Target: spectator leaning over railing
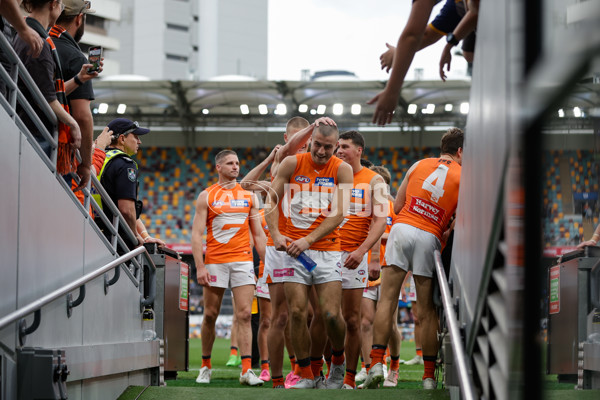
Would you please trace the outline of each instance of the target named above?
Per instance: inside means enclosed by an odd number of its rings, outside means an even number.
[[[40,55],[43,45],[43,40],[35,31],[26,24],[19,9],[19,4],[18,0],[5,0],[0,2],[0,14],[3,18],[0,18],[0,30],[7,38],[11,43],[14,38],[14,31],[27,43],[31,50],[31,54],[34,58]],[[0,48],[0,61],[6,70],[10,73],[11,66],[2,50]],[[0,80],[0,94],[6,95],[6,87],[4,81]],[[15,29],[11,31],[9,26],[5,20]]]
[[[91,112],[90,103],[95,98],[91,80],[84,82],[78,79],[78,75],[81,71],[82,67],[87,61],[78,44],[84,33],[86,17],[87,13],[96,13],[91,7],[91,2],[80,0],[63,0],[65,7],[49,34],[55,44],[60,61],[62,73],[67,85],[71,82],[76,85],[73,91],[67,96],[68,100],[70,113],[76,121],[80,128],[82,137],[80,152],[82,161],[77,170],[81,180],[86,182],[89,180],[92,152],[93,130],[93,117]],[[83,203],[82,194],[78,196]],[[73,181],[72,186],[77,186]]]
[[[28,26],[35,30],[45,41],[41,54],[37,59],[31,55],[31,49],[28,43],[17,35],[13,42],[13,47],[58,119],[58,127],[59,135],[58,140],[57,171],[62,175],[66,175],[76,171],[77,164],[74,153],[81,146],[81,134],[78,123],[70,116],[66,96],[77,87],[73,79],[65,84],[61,72],[59,59],[52,39],[48,37],[46,30],[52,26],[64,8],[63,3],[59,0],[24,0],[23,6],[30,14],[25,20]],[[18,113],[20,117],[46,153],[50,155],[50,147],[31,119],[27,115],[24,109],[19,106]],[[45,116],[36,104],[33,96],[23,82],[19,79],[19,88],[22,92],[48,130],[53,133],[53,125]],[[87,70],[92,64],[85,64],[78,75],[78,79],[83,82],[96,77],[97,73],[88,74]],[[82,188],[86,183],[83,179],[77,189]],[[70,89],[65,93],[65,87]]]

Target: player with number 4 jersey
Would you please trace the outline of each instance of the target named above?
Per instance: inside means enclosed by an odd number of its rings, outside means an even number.
[[[421,340],[424,364],[423,389],[434,389],[437,385],[434,375],[436,358],[438,349],[437,331],[438,323],[432,297],[432,278],[435,266],[434,254],[436,250],[440,251],[443,238],[449,235],[450,230],[445,230],[457,207],[463,150],[464,135],[461,129],[451,128],[443,136],[441,142],[441,154],[439,158],[429,158],[417,162],[408,171],[398,191],[393,208],[398,214],[394,221],[386,246],[385,258],[387,266],[382,269],[382,279],[381,294],[375,317],[371,359],[372,366],[364,386],[370,388],[376,388],[383,379],[382,360],[390,334],[390,320],[392,310],[396,307],[401,286],[408,271],[412,271],[419,303],[419,318],[421,322]]]

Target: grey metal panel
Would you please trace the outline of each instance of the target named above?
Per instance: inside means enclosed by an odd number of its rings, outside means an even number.
[[[508,71],[505,62],[497,62],[508,58],[508,49],[506,37],[497,33],[506,31],[508,6],[505,2],[482,2],[478,28],[478,36],[470,98],[470,109],[466,129],[466,134],[454,246],[452,275],[456,278],[461,289],[461,302],[464,307],[460,314],[461,321],[470,324],[474,314],[486,251],[491,229],[491,223],[498,194],[504,161],[508,145],[506,132],[507,126]]]
[[[23,140],[21,148],[19,196],[19,247],[18,306],[23,306],[75,279],[83,273],[83,224],[81,214],[71,198],[28,143]],[[81,341],[81,329],[73,329],[77,324],[77,316],[67,324],[66,302],[55,302],[43,308],[41,326],[36,332],[28,337],[28,345],[54,347]]]
[[[98,400],[117,399],[126,389],[129,385],[129,378],[127,374],[120,374],[118,375],[111,375],[86,381],[82,388],[82,393],[81,400]],[[150,383],[149,377],[146,385]]]
[[[98,345],[90,345],[70,347],[64,348],[68,364],[71,372],[67,381],[74,381],[127,372],[159,366],[159,340],[147,341],[121,343],[114,343]]]
[[[92,271],[102,266],[107,264],[117,258],[117,255],[112,255],[98,235],[96,229],[94,228],[95,224],[92,219],[88,219],[84,225],[84,233],[85,237],[84,246],[84,274]]]
[[[16,309],[17,293],[17,282],[18,214],[18,193],[16,189],[18,185],[20,135],[19,131],[3,109],[0,109],[0,125],[3,131],[0,137],[0,169],[2,173],[0,177],[0,231],[0,253],[2,257],[0,264],[0,273],[2,277],[0,281],[0,315],[4,316]],[[11,348],[14,348],[15,338],[14,324],[0,331],[0,342]]]

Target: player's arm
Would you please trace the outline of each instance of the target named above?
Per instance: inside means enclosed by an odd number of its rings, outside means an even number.
[[[263,193],[267,193],[271,185],[271,181],[259,181],[260,178],[266,170],[269,165],[274,161],[277,153],[281,146],[282,145],[277,144],[267,157],[258,165],[253,169],[244,177],[240,183],[243,189],[250,191],[258,191],[262,194]]]
[[[254,243],[254,247],[259,255],[260,259],[264,262],[265,258],[265,250],[267,238],[261,225],[261,220],[258,207],[258,200],[255,194],[254,196],[253,194],[252,207],[250,210],[249,217],[249,225]]]
[[[394,211],[397,215],[402,209],[406,200],[406,195],[407,187],[410,175],[419,163],[417,162],[409,169],[400,186],[398,190],[397,195],[394,201]]]
[[[380,125],[384,125],[390,123],[393,117],[393,112],[397,106],[400,93],[406,74],[411,64],[415,54],[418,50],[432,10],[435,4],[435,0],[414,0],[412,6],[410,15],[406,25],[402,33],[399,38],[394,56],[393,65],[390,77],[383,91],[378,94],[372,99],[367,102],[369,104],[377,103],[372,122]]]
[[[278,202],[283,198],[284,194],[285,184],[288,182],[296,167],[296,157],[289,157],[284,159],[280,166],[277,174],[271,185],[271,189],[267,196],[267,207],[265,210],[265,218],[276,249],[282,251],[286,249],[286,237],[280,233],[278,224],[279,216]]]
[[[206,226],[208,211],[208,203],[207,205],[208,193],[204,190],[198,197],[196,203],[196,212],[193,220],[192,233],[192,251],[197,271],[197,280],[199,285],[206,286],[210,286],[210,276],[204,264],[203,251],[203,241],[202,237],[204,233]]]
[[[338,184],[334,193],[331,210],[321,224],[306,236],[293,242],[288,247],[287,252],[291,257],[296,257],[303,251],[307,249],[314,243],[333,231],[343,221],[345,212],[349,209],[351,190],[353,186],[353,172],[351,167],[347,163],[342,163],[338,169]]]
[[[310,138],[314,130],[314,128],[320,125],[326,125],[337,126],[334,120],[328,117],[321,117],[307,127],[299,131],[291,137],[289,141],[282,147],[276,156],[276,160],[280,161],[284,159],[289,156],[294,155],[305,145]]]
[[[381,257],[380,253],[381,239],[380,237],[375,243],[371,249],[371,254],[370,259],[368,265],[368,272],[369,280],[373,281],[378,279],[380,277],[381,267]]]
[[[166,246],[166,243],[160,239],[155,237],[150,236],[142,220],[141,219],[137,219],[136,224],[136,230],[137,234],[139,234],[143,240],[144,243],[155,243],[159,246]]]
[[[368,235],[360,246],[348,256],[344,264],[345,268],[353,269],[357,268],[360,264],[364,256],[380,239],[385,230],[387,222],[387,216],[389,213],[386,192],[386,186],[381,176],[375,175],[370,183],[372,210],[372,220]]]

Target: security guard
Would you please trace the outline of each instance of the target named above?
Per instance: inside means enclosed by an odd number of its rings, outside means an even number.
[[[138,123],[124,118],[117,118],[109,123],[108,127],[112,132],[110,147],[106,147],[106,157],[103,165],[98,175],[98,179],[123,216],[128,225],[137,237],[138,243],[126,242],[130,250],[144,243],[157,243],[164,246],[164,242],[149,235],[139,217],[142,211],[142,202],[137,199],[138,191],[138,165],[131,157],[137,153],[141,143],[140,136],[149,133],[149,129],[141,128]],[[108,219],[112,221],[113,215],[108,206],[103,201],[102,208]],[[107,229],[103,229],[105,235],[110,239],[110,234]],[[102,222],[98,217],[96,220],[102,230]]]

